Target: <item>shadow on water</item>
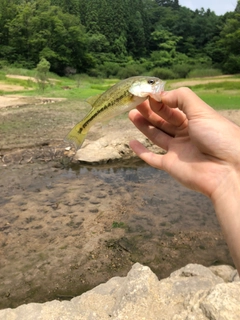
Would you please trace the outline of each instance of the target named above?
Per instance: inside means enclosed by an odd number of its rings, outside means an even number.
[[[0,246],[1,250],[0,269],[0,307],[14,307],[20,304],[30,302],[41,302],[53,299],[66,299],[79,294],[114,276],[125,276],[133,264],[137,261],[150,267],[160,278],[168,276],[173,271],[189,263],[199,263],[207,265],[223,263],[232,264],[227,247],[222,236],[211,202],[202,195],[182,187],[166,173],[150,167],[139,161],[113,163],[103,166],[92,166],[72,164],[69,168],[57,168],[53,162],[42,164],[15,165],[1,170],[0,198],[1,206]]]

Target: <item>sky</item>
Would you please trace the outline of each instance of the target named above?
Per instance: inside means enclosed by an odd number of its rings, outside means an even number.
[[[234,11],[235,8],[237,3],[237,0],[179,0],[179,4],[182,6],[184,6],[190,8],[191,10],[200,9],[203,7],[206,11],[209,7],[210,10],[215,12],[218,15],[222,15],[230,11]]]

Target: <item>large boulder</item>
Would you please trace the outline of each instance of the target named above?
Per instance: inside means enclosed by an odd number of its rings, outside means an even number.
[[[164,150],[154,145],[127,119],[122,119],[119,122],[117,119],[113,119],[110,123],[103,127],[101,125],[97,125],[92,128],[88,134],[82,146],[76,153],[74,156],[74,160],[89,163],[100,163],[102,164],[117,160],[127,160],[136,156],[129,147],[129,141],[137,139],[138,140],[152,151],[156,153],[164,153]],[[69,156],[73,156],[72,150],[66,148],[69,152]]]
[[[41,304],[35,303],[31,303],[27,305],[23,305],[15,309],[6,309],[0,311],[0,319],[5,320],[83,320],[128,319],[141,320],[145,319],[150,320],[194,320],[192,319],[201,320],[211,319],[222,320],[240,320],[240,280],[235,276],[233,282],[225,282],[233,272],[232,268],[227,266],[221,267],[214,267],[213,272],[208,268],[195,264],[190,264],[183,268],[172,273],[170,277],[159,281],[157,277],[149,268],[136,262],[126,277],[115,277],[78,297],[74,298],[70,301],[53,301]]]

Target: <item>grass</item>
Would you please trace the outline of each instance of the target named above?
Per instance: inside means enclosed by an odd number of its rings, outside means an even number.
[[[76,100],[74,99],[84,100],[89,97],[95,95],[100,94],[105,91],[118,81],[117,79],[105,79],[107,80],[100,79],[96,79],[83,76],[79,79],[75,79],[64,77],[57,79],[51,77],[51,73],[49,76],[50,82],[46,87],[44,91],[40,90],[37,83],[33,81],[29,80],[8,78],[4,73],[0,73],[0,84],[16,85],[20,85],[24,88],[23,90],[13,91],[5,91],[1,90],[0,94],[18,94],[28,96],[41,96],[57,98],[66,98],[70,100]],[[52,79],[56,79],[58,81],[52,81]]]
[[[112,226],[112,228],[125,228],[126,226],[124,222],[121,222],[113,221]]]
[[[166,85],[166,89],[174,83],[181,82],[181,85],[184,86],[184,81],[186,81],[187,86],[195,92],[198,96],[215,109],[219,110],[240,109],[240,75],[233,75],[235,76],[230,76],[226,78],[219,77],[187,79],[183,79],[168,81]],[[189,85],[189,81],[193,81],[193,82],[193,85]],[[194,84],[194,83],[199,82],[198,84]]]
[[[240,93],[237,94],[239,95],[235,95],[220,93],[202,93],[202,92],[198,94],[200,97],[202,99],[212,107],[217,110],[223,110],[236,109],[240,109]]]
[[[204,91],[214,90],[214,89],[221,93],[221,90],[239,90],[240,92],[240,81],[224,81],[220,82],[216,82],[199,84],[200,85],[188,86],[192,89],[197,90],[206,90]]]
[[[28,96],[41,96],[57,98],[65,98],[71,101],[84,100],[91,96],[97,95],[105,91],[118,81],[118,79],[106,79],[92,78],[85,74],[81,74],[70,77],[60,77],[55,74],[49,73],[49,79],[53,79],[47,86],[43,93],[39,88],[38,84],[30,80],[8,78],[6,75],[11,74],[31,77],[35,77],[36,71],[9,67],[6,67],[0,70],[0,83],[12,85],[21,85],[24,89],[20,91],[9,91],[9,92],[1,90],[0,94],[16,94]],[[181,80],[184,86],[184,81],[199,81],[200,83],[188,86],[202,98],[206,102],[216,109],[240,109],[240,74],[225,78],[218,77],[217,74],[214,78],[210,79],[211,82],[205,83],[200,81],[205,81],[206,78],[200,78],[176,80],[168,80],[166,84],[166,91],[170,85]]]
[[[207,77],[219,76],[223,74],[222,73],[221,71],[217,69],[213,69],[209,68],[205,69],[201,68],[202,69],[195,69],[189,72],[188,77],[189,78]]]
[[[13,82],[18,84],[25,85],[26,89],[14,92],[7,92],[1,91],[3,95],[16,93],[17,95],[32,96],[38,96],[62,98],[67,98],[67,101],[62,101],[51,104],[43,104],[39,105],[31,104],[22,107],[0,108],[0,135],[5,138],[0,139],[0,149],[31,146],[48,141],[65,146],[63,139],[74,125],[88,113],[90,106],[83,101],[89,97],[101,93],[119,80],[117,79],[104,79],[91,78],[81,74],[79,80],[68,78],[58,78],[57,81],[48,86],[44,92],[40,92],[36,83],[31,83],[32,88],[27,81],[19,79],[16,83],[13,79],[6,78],[4,72],[0,70],[0,83],[8,84]],[[201,98],[214,108],[218,110],[225,109],[240,109],[240,78],[235,77],[223,78],[221,83],[197,84],[191,87]],[[122,228],[127,227],[121,222],[114,221],[112,227],[115,228]],[[166,90],[176,81],[167,80]],[[15,75],[18,72],[14,70]]]

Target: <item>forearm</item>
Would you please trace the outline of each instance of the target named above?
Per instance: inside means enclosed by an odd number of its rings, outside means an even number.
[[[233,170],[216,192],[212,195],[212,199],[218,220],[219,220],[222,230],[232,256],[234,262],[239,274],[240,274],[240,168],[236,170]]]

